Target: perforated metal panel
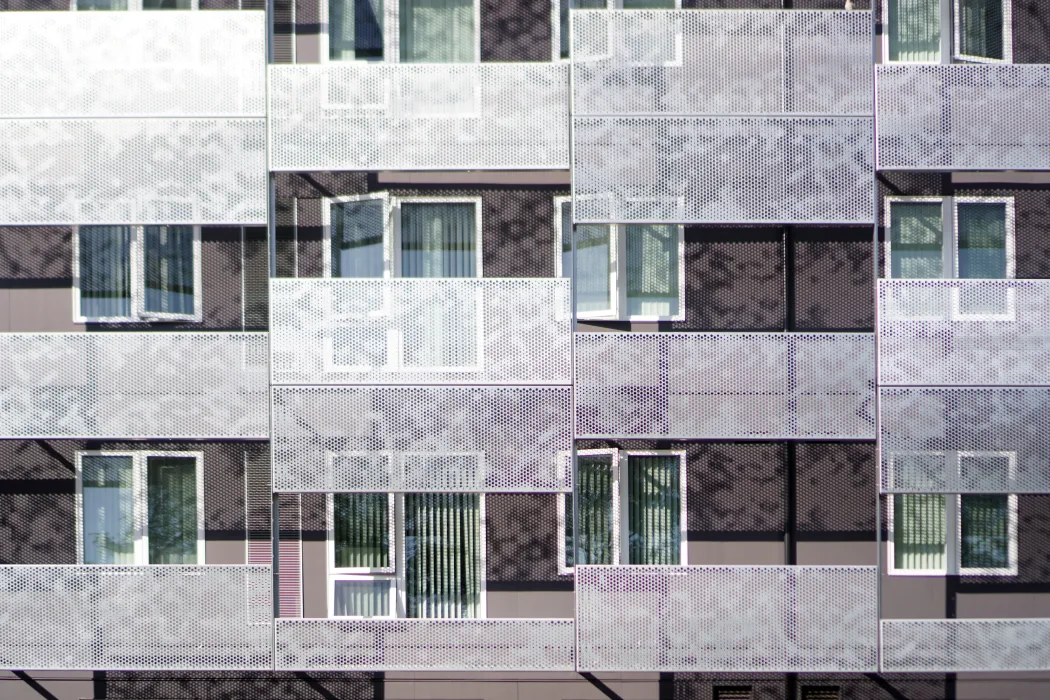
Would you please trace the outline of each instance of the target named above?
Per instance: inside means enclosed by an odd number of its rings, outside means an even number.
[[[264,224],[266,219],[266,175],[263,119],[117,119],[0,119],[0,225],[51,224]]]
[[[1050,668],[1050,619],[925,619],[921,620],[882,620],[881,659],[883,672],[970,672],[993,671],[1044,671]]]
[[[646,117],[574,117],[574,214],[578,222],[723,223],[870,223],[874,222],[873,119],[865,117]]]
[[[578,437],[664,437],[692,439],[875,439],[873,414],[875,361],[874,334],[730,333],[576,333],[576,413]]]
[[[435,671],[570,671],[574,669],[574,625],[571,619],[318,619],[287,620],[276,620],[276,669],[281,670],[300,670]]]
[[[1050,385],[1050,337],[1045,330],[1050,324],[1050,280],[981,279],[977,280],[879,280],[879,359],[880,385]]]
[[[998,65],[876,65],[876,108],[878,123],[878,168],[895,170],[1044,170],[1050,160],[1050,111],[1046,108],[1050,95],[1050,65]]]
[[[563,279],[275,279],[271,280],[273,313],[271,337],[273,384],[571,384],[571,329],[569,280]]]
[[[754,672],[864,672],[876,670],[877,574],[876,567],[742,566],[658,567],[632,566],[579,566],[576,570],[576,610],[579,671]]]
[[[363,63],[269,66],[271,169],[278,171],[315,170],[364,170],[563,169],[569,168],[568,95],[568,65],[546,63],[422,64],[375,64]]]
[[[1050,388],[880,388],[882,488],[884,492],[983,493],[1050,492],[1050,466],[1047,462],[1047,445],[1050,441]]]
[[[5,12],[0,15],[0,113],[0,117],[111,117],[115,116],[238,117],[264,116],[265,17],[263,12],[231,11],[195,12],[113,12],[69,13]]]
[[[574,108],[576,115],[655,114],[767,115],[780,114],[872,115],[872,20],[870,11],[840,12],[796,10],[782,11],[759,10],[597,11],[577,10],[572,15],[572,41]]]
[[[0,668],[14,669],[111,670],[183,670],[266,669],[272,666],[270,567],[256,566],[1,566],[0,571],[0,596],[4,603],[0,619]]]
[[[273,389],[273,430],[274,490],[281,491],[570,491],[571,475],[566,459],[571,443],[571,388],[567,387],[279,387]]]
[[[0,334],[0,438],[267,438],[267,348],[266,333],[210,333],[124,332],[96,333]]]

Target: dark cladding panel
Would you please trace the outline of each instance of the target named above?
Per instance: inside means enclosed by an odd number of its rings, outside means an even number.
[[[688,529],[690,540],[702,533],[704,539],[716,539],[718,533],[783,533],[785,529],[785,507],[786,449],[783,443],[756,443],[709,443],[688,445],[688,489],[687,493]]]
[[[874,327],[874,305],[872,251],[873,247],[873,229],[869,227],[829,227],[813,228],[797,227],[791,231],[795,267],[790,272],[794,280],[794,299],[788,301],[794,304],[794,330],[806,331],[829,330],[872,331]]]
[[[485,499],[486,553],[486,578],[490,586],[495,582],[500,590],[514,589],[517,583],[524,589],[541,587],[566,588],[571,587],[571,577],[558,575],[557,516],[557,494],[487,494]]]
[[[797,528],[802,533],[833,533],[874,540],[876,498],[876,476],[875,443],[797,443],[796,448]]]
[[[481,61],[488,62],[550,61],[552,56],[551,50],[552,32],[552,8],[550,0],[480,0],[481,39]]]

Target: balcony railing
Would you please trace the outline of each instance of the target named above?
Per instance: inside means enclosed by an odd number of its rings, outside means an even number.
[[[0,334],[0,438],[266,438],[268,434],[267,395],[267,342],[265,333],[155,332],[119,332],[111,333],[72,333]]]
[[[740,566],[662,567],[626,566],[579,566],[576,575],[578,666],[580,671],[743,672],[868,672],[876,670],[877,576],[876,567]]]
[[[12,669],[107,670],[259,670],[272,668],[271,569],[261,566],[0,566],[0,668]]]
[[[380,385],[385,384],[471,384],[550,385],[571,383],[571,323],[568,279],[275,279],[271,281],[272,326],[271,330],[272,374],[274,384]]]
[[[576,412],[578,437],[709,439],[874,439],[874,334],[730,333],[576,333]]]
[[[1050,65],[983,65],[881,65],[876,67],[876,109],[878,125],[878,168],[892,170],[1045,170],[1050,159],[1050,111],[1046,107],[1050,94]]]
[[[277,670],[384,671],[574,671],[574,625],[572,619],[368,619],[347,620],[329,619],[281,619],[276,622]]]
[[[882,672],[934,672],[1043,671],[1050,669],[1050,619],[925,619],[921,620],[882,620],[881,654]]]
[[[269,66],[271,169],[278,171],[332,170],[568,169],[569,165],[568,119],[569,115],[568,66],[548,63],[410,64],[333,64]]]

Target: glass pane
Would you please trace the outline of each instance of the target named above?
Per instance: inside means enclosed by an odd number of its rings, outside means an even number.
[[[337,617],[387,617],[391,616],[390,605],[390,591],[391,581],[387,579],[375,580],[338,580],[334,581],[333,615]]]
[[[401,62],[469,63],[473,62],[475,53],[474,0],[400,0],[400,32]]]
[[[143,10],[189,10],[193,8],[190,0],[143,0]]]
[[[629,563],[647,565],[671,565],[680,563],[680,504],[679,459],[671,456],[630,456],[628,460],[628,531]]]
[[[997,203],[959,203],[956,210],[958,233],[958,277],[963,278],[1001,279],[1006,277],[1007,269],[1006,246],[1006,204]]]
[[[893,278],[939,278],[943,276],[942,217],[940,202],[919,202],[915,203],[893,202],[891,206],[891,274]]]
[[[383,236],[384,232],[384,206],[382,200],[366,200],[355,202],[336,203],[331,205],[331,246],[332,276],[346,278],[382,278],[384,271]]]
[[[95,318],[106,317],[128,318],[131,314],[130,271],[131,226],[84,226],[79,228],[79,261],[81,312],[82,316]]]
[[[392,566],[390,559],[389,498],[387,494],[377,493],[340,493],[333,496],[334,524],[334,567],[339,568],[383,568]]]
[[[623,0],[622,5],[623,9],[675,9],[675,4],[674,0]]]
[[[615,565],[613,545],[613,480],[611,455],[578,456],[577,468],[580,527],[579,556],[581,564]],[[574,566],[573,536],[575,530],[572,494],[564,494],[566,531],[566,567]]]
[[[198,525],[198,512],[196,482],[196,459],[192,457],[148,457],[147,462],[147,479],[149,564],[176,564],[191,565],[197,563]]]
[[[127,0],[77,0],[77,10],[127,10]]]
[[[383,58],[383,19],[382,0],[329,0],[329,43],[331,60],[378,60]]]
[[[134,549],[135,530],[134,522],[133,462],[131,456],[100,456],[84,455],[82,459],[82,483],[84,564],[104,564],[131,565],[135,564]]]
[[[480,497],[476,494],[419,494],[405,494],[405,559],[406,613],[408,617],[427,618],[477,618],[480,595],[480,538],[481,534]]]
[[[961,568],[1006,568],[1010,566],[1008,545],[1009,535],[1009,508],[1007,495],[962,495],[960,499],[961,535]]]
[[[193,228],[189,226],[145,226],[144,231],[144,273],[145,295],[143,309],[148,313],[162,313],[186,315],[194,315],[194,292]]]
[[[956,20],[959,24],[959,34],[960,44],[958,51],[960,55],[1002,60],[1004,56],[1004,27],[1003,0],[959,0],[958,5],[959,15]]]
[[[945,496],[929,494],[894,495],[894,549],[895,567],[899,569],[926,570],[946,570],[946,527]]]
[[[938,62],[940,54],[940,0],[888,0],[889,60],[911,62]]]
[[[610,282],[612,227],[607,225],[576,225],[576,275],[575,288],[577,311],[581,313],[590,313],[610,312],[612,308],[612,293]],[[572,270],[572,225],[570,203],[562,203],[562,277],[570,277]]]
[[[664,225],[628,225],[626,229],[626,279],[627,314],[632,315],[655,316],[675,316],[678,312],[678,261],[679,257],[677,227]]]
[[[441,278],[476,277],[476,206],[469,203],[406,203],[401,205],[401,273],[403,277]]]

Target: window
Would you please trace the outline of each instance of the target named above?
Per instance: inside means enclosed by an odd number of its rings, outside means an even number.
[[[329,500],[329,613],[331,617],[484,618],[484,561],[483,496],[476,494],[444,493],[412,493],[401,495],[362,493],[332,494]]]
[[[200,228],[192,226],[80,226],[74,233],[74,317],[79,322],[105,321],[114,322],[163,321],[168,320],[201,321]]]
[[[102,10],[120,11],[163,10],[199,10],[199,0],[71,0],[70,9],[83,11]]]
[[[940,63],[948,54],[957,62],[1012,62],[1011,17],[1011,0],[953,0],[950,8],[940,0],[886,0],[883,18],[887,28],[883,54],[892,62],[921,63]],[[945,30],[949,9],[952,17],[953,26],[951,31]]]
[[[715,686],[712,695],[713,700],[753,700],[753,690],[751,686]]]
[[[684,246],[683,227],[675,225],[578,225],[576,229],[576,277],[575,288],[577,313],[580,318],[614,320],[684,320]],[[568,277],[573,269],[571,205],[567,198],[557,198],[556,203],[559,212],[559,249],[556,255],[558,276]]]
[[[801,700],[841,700],[841,694],[839,686],[802,686],[800,696]]]
[[[480,61],[480,45],[478,37],[479,13],[479,0],[328,0],[323,3],[328,31],[321,35],[326,39],[327,47],[322,53],[329,61],[389,61],[435,63],[475,63]]]
[[[122,565],[171,564],[204,564],[203,527],[202,453],[196,452],[85,452],[77,454],[78,563]]]
[[[1012,0],[954,0],[954,58],[961,61],[992,62],[1012,62],[1011,37],[1011,14]]]
[[[577,488],[579,528],[575,527],[572,494],[563,494],[559,501],[559,567],[562,574],[572,573],[574,562],[573,534],[579,532],[578,554],[580,563],[602,565],[629,564],[652,565],[681,565],[686,563],[685,536],[685,453],[668,451],[640,452],[605,449],[601,450],[580,450],[577,454]]]
[[[570,52],[569,19],[570,6],[574,9],[676,9],[681,7],[681,0],[553,0],[552,4],[553,48],[552,60],[568,59]]]

